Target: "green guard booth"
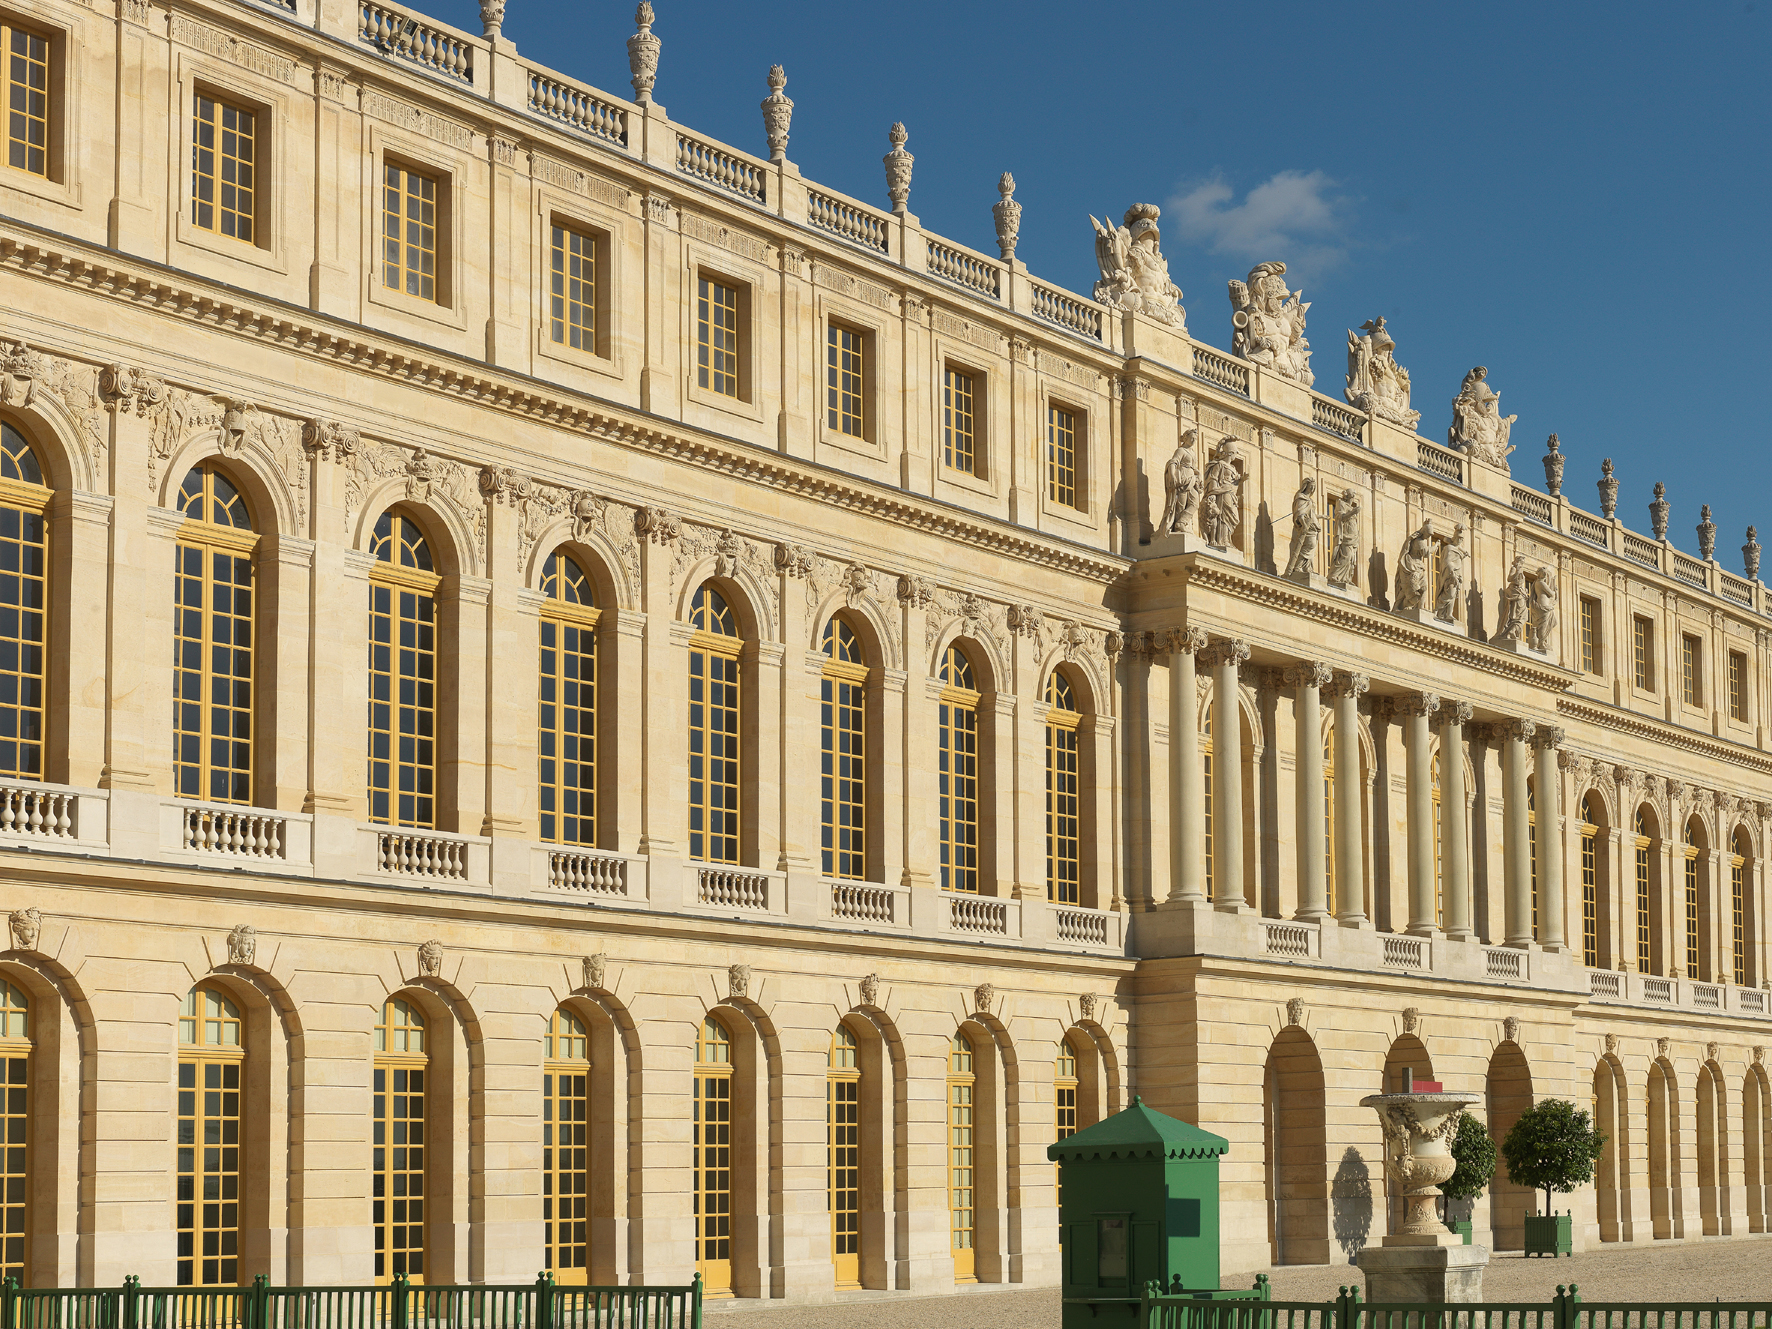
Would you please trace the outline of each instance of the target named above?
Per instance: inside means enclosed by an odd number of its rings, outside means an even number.
[[[1189,1290],[1216,1290],[1219,1286],[1219,1158],[1228,1151],[1228,1140],[1146,1107],[1137,1096],[1130,1107],[1049,1147],[1048,1157],[1059,1164],[1063,1329],[1106,1329],[1135,1322],[1144,1285],[1151,1282]]]

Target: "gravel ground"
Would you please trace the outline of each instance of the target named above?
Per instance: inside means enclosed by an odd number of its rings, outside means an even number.
[[[1772,1236],[1733,1240],[1704,1240],[1595,1250],[1558,1260],[1503,1254],[1493,1258],[1485,1277],[1485,1297],[1491,1301],[1548,1301],[1559,1284],[1578,1283],[1584,1301],[1772,1301]],[[945,1329],[1058,1329],[1061,1303],[1057,1289],[1003,1291],[983,1285],[940,1297],[871,1292],[846,1294],[835,1305],[771,1304],[743,1300],[708,1303],[706,1318],[718,1329],[926,1329],[933,1322]],[[1344,1266],[1293,1266],[1267,1270],[1278,1300],[1322,1300],[1332,1298],[1343,1284],[1364,1285],[1356,1269]],[[1253,1272],[1226,1276],[1225,1286],[1248,1286],[1255,1276]]]

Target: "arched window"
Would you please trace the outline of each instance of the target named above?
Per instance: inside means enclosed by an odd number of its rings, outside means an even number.
[[[1746,874],[1746,863],[1749,856],[1749,843],[1744,829],[1737,828],[1731,847],[1730,866],[1731,892],[1731,949],[1734,983],[1744,986],[1747,982]]]
[[[201,985],[188,991],[180,1010],[177,1121],[177,1286],[230,1286],[242,1283],[240,1260],[242,1152],[242,1073],[246,1052],[243,1023],[237,1005],[219,988]]]
[[[979,889],[979,782],[977,705],[980,697],[971,663],[960,647],[947,647],[940,668],[939,725],[939,781],[942,890],[976,893]]]
[[[696,1268],[708,1293],[728,1293],[732,1285],[732,1200],[733,1196],[732,1119],[733,1064],[731,1036],[715,1016],[704,1018],[698,1037],[694,1085],[694,1136],[695,1248]]]
[[[1068,1040],[1060,1039],[1054,1067],[1055,1142],[1061,1142],[1077,1132],[1078,1126],[1078,1096],[1079,1084],[1077,1055]],[[1062,1167],[1054,1166],[1059,1179],[1058,1202],[1062,1213]]]
[[[1214,843],[1214,759],[1212,739],[1212,720],[1208,712],[1200,737],[1200,748],[1202,756],[1203,826],[1205,892],[1208,899],[1215,900],[1214,871],[1215,860]]]
[[[597,636],[593,587],[578,563],[564,552],[555,552],[546,559],[540,588],[545,600],[540,620],[538,761],[539,765],[538,815],[541,838],[544,842],[585,845],[597,844],[596,800]]]
[[[385,1284],[401,1273],[414,1283],[424,1282],[426,1249],[427,1142],[426,1137],[428,1056],[426,1018],[414,1002],[397,997],[386,1001],[375,1037],[373,1132],[372,1219],[374,1230],[374,1271],[377,1284]]]
[[[429,547],[417,524],[397,511],[388,511],[375,524],[371,547],[376,563],[370,577],[368,820],[418,828],[436,827],[436,597],[440,582]]]
[[[1081,720],[1073,684],[1056,669],[1048,676],[1044,699],[1048,708],[1045,726],[1046,845],[1048,899],[1057,903],[1080,904],[1081,840],[1078,727]]]
[[[1597,839],[1603,815],[1595,794],[1589,793],[1582,803],[1582,817],[1579,824],[1582,903],[1582,943],[1584,963],[1589,966],[1599,966],[1599,857]]]
[[[253,801],[254,556],[258,538],[244,498],[224,474],[207,462],[192,469],[181,484],[178,502],[185,519],[176,537],[174,761],[177,796],[231,804]]]
[[[1653,915],[1650,871],[1652,838],[1644,807],[1639,806],[1634,817],[1634,867],[1637,971],[1643,974],[1651,973],[1653,961]]]
[[[740,862],[740,639],[735,614],[716,588],[706,583],[696,591],[692,604],[689,682],[689,858],[699,861],[734,864]]]
[[[48,537],[46,512],[53,493],[45,485],[42,464],[25,440],[12,426],[0,424],[0,777],[30,780],[44,779],[45,707],[45,654],[48,581]]]
[[[1693,818],[1686,823],[1682,850],[1684,870],[1685,963],[1687,978],[1700,979],[1703,959],[1700,934],[1701,877],[1700,856],[1702,832],[1697,819]]]
[[[860,1102],[861,1074],[858,1043],[853,1031],[840,1024],[833,1033],[827,1063],[827,1188],[831,1227],[831,1248],[837,1288],[859,1288],[860,1210]]]
[[[544,1267],[560,1284],[583,1285],[588,1281],[589,1123],[589,1090],[591,1070],[588,1033],[584,1022],[565,1007],[557,1007],[546,1034],[543,1082],[543,1149]]]
[[[820,648],[825,657],[821,680],[821,865],[826,878],[866,879],[866,686],[869,673],[859,639],[850,624],[835,616],[826,623]]]
[[[0,1210],[5,1225],[0,1240],[0,1278],[28,1282],[33,1181],[32,1167],[35,1139],[29,1123],[34,1106],[34,1085],[31,1077],[33,1044],[29,1000],[22,989],[0,978],[0,1066],[4,1067],[4,1098],[0,1102],[0,1129],[4,1130],[7,1147],[0,1151]]]
[[[951,1042],[948,1063],[947,1086],[951,1248],[957,1282],[976,1282],[975,1245],[976,1221],[975,1195],[976,1179],[975,1101],[974,1050],[966,1035],[955,1033]]]

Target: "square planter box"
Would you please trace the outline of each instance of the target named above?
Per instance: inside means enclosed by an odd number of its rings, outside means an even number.
[[[1555,1257],[1572,1254],[1572,1211],[1561,1215],[1526,1215],[1524,1221],[1524,1254],[1528,1256],[1549,1254]]]

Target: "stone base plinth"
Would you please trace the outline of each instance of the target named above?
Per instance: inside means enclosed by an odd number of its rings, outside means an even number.
[[[1462,635],[1465,630],[1462,624],[1454,620],[1443,619],[1437,616],[1433,610],[1425,608],[1393,609],[1395,615],[1418,625],[1456,634]]]
[[[1385,1246],[1361,1250],[1357,1264],[1366,1279],[1366,1301],[1370,1304],[1388,1304],[1429,1302],[1470,1303],[1482,1301],[1483,1271],[1490,1257],[1488,1248],[1477,1245],[1463,1246],[1461,1238],[1448,1234],[1445,1239],[1426,1238],[1433,1244],[1391,1245],[1392,1241],[1407,1239],[1387,1238]]]

